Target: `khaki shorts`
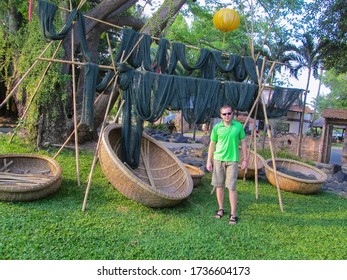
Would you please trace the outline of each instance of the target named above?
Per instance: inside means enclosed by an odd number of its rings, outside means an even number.
[[[214,160],[212,177],[212,181],[211,184],[215,187],[225,187],[232,190],[236,190],[236,185],[238,174],[238,162],[228,162],[216,160]]]

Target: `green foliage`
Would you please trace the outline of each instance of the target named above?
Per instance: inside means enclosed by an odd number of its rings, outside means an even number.
[[[12,75],[11,67],[13,58],[13,49],[7,47],[8,42],[5,36],[5,31],[0,26],[0,82],[4,82],[7,85],[10,79],[9,77]]]
[[[323,54],[324,66],[326,70],[333,68],[339,73],[347,72],[347,20],[346,14],[347,12],[346,0],[323,0],[321,1],[312,1],[308,7],[308,20],[313,23],[312,31],[318,38],[323,38],[329,42],[323,49]]]
[[[230,226],[226,215],[220,220],[214,220],[213,215],[217,207],[215,196],[211,196],[211,174],[206,174],[198,187],[194,189],[189,198],[176,207],[164,209],[152,209],[125,198],[108,183],[99,166],[96,166],[88,199],[86,212],[81,211],[85,188],[77,186],[76,180],[74,152],[65,150],[56,158],[63,169],[63,180],[60,190],[52,196],[32,202],[0,202],[0,209],[2,221],[0,225],[0,256],[4,260],[181,260],[346,260],[346,248],[340,244],[345,244],[347,222],[345,218],[347,214],[346,199],[326,192],[321,192],[315,195],[301,195],[285,192],[281,192],[284,208],[283,214],[279,209],[277,190],[266,181],[259,180],[259,200],[254,197],[254,180],[238,181],[239,200],[238,207],[240,219],[238,225]],[[93,152],[81,151],[80,160],[81,182],[85,182],[88,177],[93,158]],[[0,150],[2,154],[11,152],[34,152],[20,143],[8,144],[7,139],[0,139]],[[49,149],[40,153],[52,156],[56,150]]]
[[[338,74],[335,69],[330,69],[332,70],[327,71],[322,78],[324,85],[328,87],[331,92],[325,96],[321,96],[318,101],[318,105],[319,111],[321,111],[326,108],[334,108],[347,109],[347,73]]]
[[[166,37],[189,45],[201,48],[215,49],[231,53],[235,53],[243,55],[249,54],[248,41],[243,21],[241,18],[241,23],[238,29],[231,32],[227,32],[225,33],[216,29],[213,24],[212,20],[214,11],[206,7],[201,7],[194,5],[190,11],[183,11],[176,19],[166,33]]]
[[[33,105],[31,105],[28,113],[28,117],[26,121],[26,125],[29,130],[29,135],[32,135],[34,141],[36,134],[36,130],[38,119],[42,113],[43,108],[51,108],[46,112],[45,117],[51,121],[56,119],[59,115],[55,106],[52,106],[52,104],[60,105],[58,104],[65,104],[66,100],[66,94],[62,93],[62,88],[69,78],[61,74],[62,68],[62,64],[56,63],[52,63],[47,72],[44,71],[47,68],[48,62],[36,61],[38,57],[42,52],[47,43],[45,41],[40,32],[39,22],[37,17],[33,17],[33,19],[21,32],[23,33],[21,37],[23,41],[21,48],[21,54],[19,57],[17,66],[19,77],[25,74],[33,63],[37,63],[35,67],[31,70],[21,84],[18,91],[18,96],[27,107],[29,100],[33,98]],[[53,44],[45,53],[43,57],[48,58],[52,58],[54,54],[56,44]],[[55,58],[61,58],[63,54],[63,50],[60,48]],[[43,79],[42,84],[38,87],[41,79]]]
[[[148,121],[146,128],[152,129],[156,129],[164,131],[168,131],[168,129],[167,124],[159,123],[160,124],[153,123],[149,123]]]

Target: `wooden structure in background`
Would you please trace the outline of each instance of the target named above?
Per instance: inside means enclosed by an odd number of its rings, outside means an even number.
[[[343,126],[347,127],[347,110],[343,109],[325,109],[322,114],[324,121],[322,133],[322,137],[321,154],[320,162],[324,163],[328,163],[330,159],[332,139],[332,134],[334,125]],[[344,144],[342,154],[342,164],[347,164],[347,142],[346,133],[344,133]],[[346,127],[345,130],[346,132]]]

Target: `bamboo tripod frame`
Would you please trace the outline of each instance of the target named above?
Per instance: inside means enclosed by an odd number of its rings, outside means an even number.
[[[259,88],[257,97],[250,111],[244,124],[244,128],[246,126],[255,108],[253,128],[250,146],[253,140],[254,151],[255,175],[256,199],[258,199],[259,193],[258,179],[257,166],[257,154],[256,135],[254,132],[255,128],[255,124],[258,107],[259,100],[261,100],[264,116],[265,122],[267,129],[267,133],[272,160],[277,191],[280,209],[282,212],[284,211],[283,206],[280,189],[278,181],[277,171],[275,161],[275,156],[273,147],[272,142],[272,134],[266,110],[264,97],[262,93],[267,84],[268,80],[274,69],[276,62],[272,62],[271,67],[266,78],[263,80],[264,71],[266,62],[266,56],[263,61],[260,73],[256,63],[259,57],[260,53],[255,56],[254,49],[254,45],[253,6],[253,0],[251,0],[251,5],[252,9],[251,14],[252,18],[251,23],[251,40],[249,41],[252,55],[255,65],[256,72],[258,77],[258,82]],[[282,0],[280,0],[278,8],[276,13],[274,16],[266,34],[262,44],[264,45],[269,32],[276,16],[282,3]],[[246,28],[248,33],[248,27],[244,13],[243,14]],[[241,3],[242,12],[244,11]]]
[[[278,185],[276,167],[274,163],[274,154],[271,137],[271,131],[266,113],[264,98],[262,94],[264,88],[269,87],[262,83],[262,78],[264,71],[264,64],[271,61],[264,59],[261,74],[256,66],[258,78],[258,84],[262,86],[259,88],[258,95],[250,113],[249,112],[245,125],[249,120],[250,116],[253,111],[257,113],[259,100],[262,100],[262,108],[264,112],[266,125],[268,128],[268,136],[275,174],[276,181],[277,185],[278,195],[281,210],[283,213],[283,208],[280,190]],[[52,45],[53,41],[51,41],[19,81],[6,98],[0,105],[0,108],[5,104],[14,93],[21,82],[39,61],[48,61],[49,63],[42,76],[42,81],[52,62],[72,64],[72,71],[74,74],[75,65],[85,65],[84,63],[76,62],[72,53],[71,61],[55,59],[55,55],[50,59],[44,58],[42,57],[48,48]],[[74,134],[75,136],[76,158],[76,171],[78,179],[78,185],[80,185],[78,161],[78,140],[77,133],[80,123],[77,123],[77,118],[74,116],[74,130],[54,157],[55,159],[60,152],[69,141]],[[88,194],[94,169],[97,162],[97,154],[100,141],[100,137],[99,137],[96,151],[88,179],[88,183],[82,207],[82,211],[85,211]],[[252,37],[250,43],[254,61],[258,59],[259,54],[254,57],[253,17],[252,19]],[[73,87],[74,115],[76,111],[76,101],[75,97],[76,91],[76,81],[73,73]],[[104,128],[110,107],[111,97],[110,97],[102,126],[100,136]],[[256,198],[258,198],[259,191],[258,186],[257,161],[255,158],[256,186]],[[111,92],[112,98],[114,94],[118,76],[116,73],[113,79],[113,88]],[[117,73],[115,65],[109,66],[99,65],[100,68],[113,70]],[[255,146],[255,157],[256,155],[256,134],[254,133],[255,125],[252,132],[252,136]],[[106,22],[90,17],[89,18],[109,25],[118,28],[122,29],[122,27],[116,26]],[[124,99],[118,108],[117,117],[120,112],[124,103]],[[71,34],[72,38],[72,51],[74,48],[74,35],[72,30]],[[276,63],[277,62],[272,62],[270,72],[272,72]],[[86,1],[82,0],[78,6],[79,9]],[[108,38],[109,49],[111,50]],[[27,111],[31,103],[30,103],[26,110]],[[139,43],[142,38],[141,36],[138,43]],[[43,83],[40,80],[39,84]],[[269,75],[265,80],[267,81]],[[70,9],[71,7],[71,1],[70,3]],[[67,10],[62,8],[60,9]]]

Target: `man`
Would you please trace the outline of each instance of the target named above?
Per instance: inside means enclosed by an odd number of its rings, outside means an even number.
[[[237,196],[236,185],[238,173],[239,151],[239,147],[240,141],[243,155],[243,161],[240,168],[244,169],[247,168],[248,163],[247,158],[247,148],[245,132],[241,123],[233,120],[233,112],[230,105],[226,105],[220,108],[220,114],[222,121],[214,126],[211,133],[210,142],[206,167],[208,171],[212,172],[212,184],[216,190],[216,195],[219,209],[216,213],[215,218],[220,219],[224,214],[224,188],[228,188],[229,192],[229,200],[231,209],[231,213],[229,219],[229,224],[236,224],[237,220],[236,216],[237,202]]]

